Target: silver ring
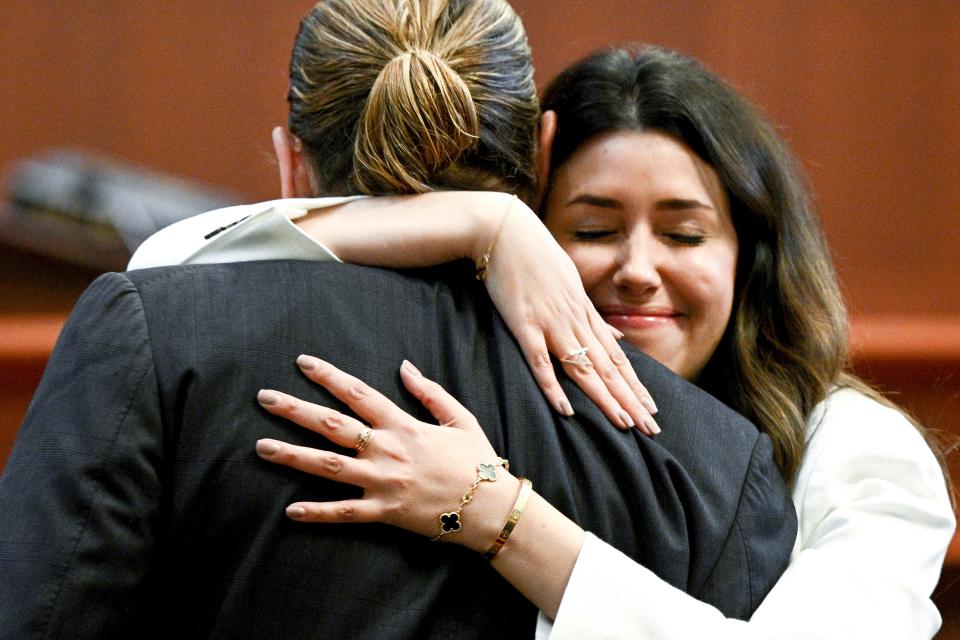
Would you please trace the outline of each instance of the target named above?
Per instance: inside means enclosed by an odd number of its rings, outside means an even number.
[[[358,453],[362,452],[367,446],[374,436],[374,432],[372,428],[368,427],[364,427],[360,432],[358,436],[357,441],[354,447]]]
[[[592,364],[586,356],[589,351],[589,347],[581,347],[569,353],[564,357],[559,360],[563,363],[580,366]]]

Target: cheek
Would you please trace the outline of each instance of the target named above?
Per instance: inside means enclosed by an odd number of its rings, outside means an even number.
[[[722,332],[728,323],[732,308],[736,270],[736,254],[725,251],[714,255],[705,256],[694,265],[690,265],[685,271],[689,301],[705,326],[709,325],[711,334],[717,331]]]

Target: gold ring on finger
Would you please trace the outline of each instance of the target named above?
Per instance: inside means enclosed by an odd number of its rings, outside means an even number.
[[[354,447],[358,453],[362,452],[367,446],[374,436],[374,430],[367,426],[361,429]]]

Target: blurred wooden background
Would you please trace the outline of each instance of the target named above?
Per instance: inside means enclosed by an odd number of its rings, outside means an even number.
[[[793,147],[810,176],[853,315],[857,367],[933,427],[960,435],[960,230],[960,3],[952,1],[833,0],[678,0],[670,3],[632,0],[516,0],[512,3],[527,25],[540,85],[577,57],[604,45],[630,41],[658,43],[698,57],[761,107]],[[284,122],[287,60],[298,20],[313,4],[306,0],[270,3],[241,0],[219,3],[102,0],[64,3],[6,0],[0,10],[0,178],[20,158],[64,146],[101,153],[125,163],[176,175],[234,192],[250,202],[277,196],[269,136],[272,125]],[[5,457],[64,316],[94,273],[0,245],[0,466]],[[942,638],[960,637],[960,547],[954,545],[938,598],[946,619]]]

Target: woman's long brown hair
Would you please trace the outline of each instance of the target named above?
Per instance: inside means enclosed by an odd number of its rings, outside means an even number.
[[[617,130],[656,130],[684,142],[715,169],[726,191],[739,245],[733,314],[719,346],[697,383],[751,420],[773,440],[776,462],[789,485],[794,482],[804,453],[807,421],[816,405],[836,388],[851,387],[892,408],[892,403],[848,371],[848,319],[824,235],[807,193],[805,179],[781,139],[752,106],[721,80],[688,57],[656,47],[608,49],[588,57],[559,75],[546,89],[541,108],[557,112],[557,131],[550,166],[559,168],[577,148],[596,135]],[[910,419],[941,459],[940,449],[919,424]]]

